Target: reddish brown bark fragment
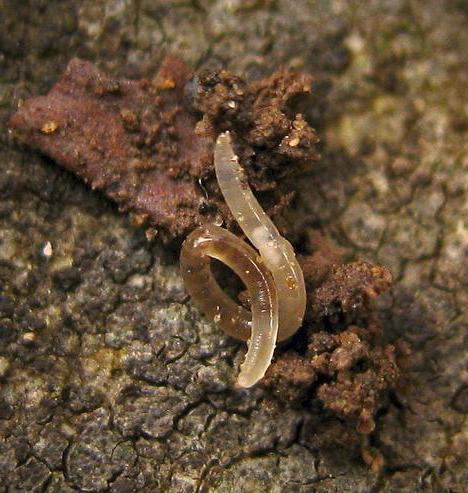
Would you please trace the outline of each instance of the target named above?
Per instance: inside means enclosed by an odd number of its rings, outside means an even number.
[[[133,81],[113,79],[101,73],[90,63],[76,59],[71,61],[63,77],[46,96],[33,98],[24,102],[10,121],[11,132],[17,140],[40,151],[82,178],[94,189],[100,190],[118,203],[121,210],[129,212],[137,224],[155,226],[163,240],[180,238],[202,223],[213,220],[219,210],[232,227],[233,222],[220,194],[213,172],[212,151],[214,140],[220,131],[228,128],[233,131],[237,149],[254,190],[270,192],[262,200],[265,206],[278,212],[289,202],[282,197],[290,190],[280,187],[286,176],[302,171],[318,157],[314,149],[317,138],[314,131],[294,108],[299,96],[307,96],[310,91],[310,77],[282,72],[259,82],[249,84],[226,72],[204,72],[193,77],[190,69],[177,59],[169,57],[164,60],[154,80]]]
[[[70,62],[63,77],[47,95],[26,100],[10,121],[10,127],[18,140],[42,152],[83,179],[94,189],[101,190],[118,203],[121,210],[130,211],[137,223],[145,223],[147,218],[158,228],[163,239],[182,235],[204,220],[200,211],[201,194],[190,171],[211,160],[211,144],[208,140],[194,135],[195,118],[183,108],[183,88],[191,73],[187,67],[173,58],[167,58],[153,81],[143,80],[139,81],[117,80],[105,76],[90,63],[76,59]]]

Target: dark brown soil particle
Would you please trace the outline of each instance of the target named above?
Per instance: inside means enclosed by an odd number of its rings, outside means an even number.
[[[357,312],[370,301],[389,289],[392,284],[392,274],[387,268],[373,265],[363,261],[358,261],[351,263],[333,266],[322,285],[314,291],[309,291],[310,306],[314,315],[320,317],[328,317],[341,312],[348,313]]]
[[[399,374],[395,353],[395,348],[391,345],[380,345],[375,327],[365,329],[355,326],[350,326],[336,335],[324,331],[314,332],[310,335],[306,353],[303,357],[297,353],[289,351],[280,356],[271,366],[263,384],[271,389],[272,395],[284,402],[295,401],[301,402],[314,397],[318,398],[324,408],[333,412],[350,422],[360,434],[370,434],[375,427],[374,416],[383,403],[386,392],[396,384]]]

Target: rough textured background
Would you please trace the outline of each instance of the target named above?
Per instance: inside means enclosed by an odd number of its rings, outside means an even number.
[[[462,492],[466,482],[468,389],[466,367],[467,243],[467,61],[466,3],[462,1],[392,1],[218,0],[178,1],[130,0],[82,1],[0,0],[0,167],[0,491],[66,491],[373,492]],[[195,67],[222,65],[249,78],[264,76],[282,64],[314,73],[317,80],[317,101],[307,114],[323,139],[323,159],[303,188],[296,218],[297,229],[318,228],[355,256],[390,266],[397,280],[393,294],[380,302],[389,340],[402,336],[413,348],[404,380],[380,415],[372,443],[387,459],[379,474],[370,473],[355,450],[327,446],[327,421],[291,407],[278,416],[265,403],[262,390],[232,391],[231,386],[244,349],[201,318],[186,299],[174,254],[150,243],[107,201],[43,158],[10,145],[3,124],[21,99],[47,91],[73,55],[90,59],[110,73],[128,77],[151,76],[167,51],[177,54]]]

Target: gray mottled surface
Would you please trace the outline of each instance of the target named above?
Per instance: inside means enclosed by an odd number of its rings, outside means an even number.
[[[463,492],[466,485],[468,387],[466,365],[468,217],[467,194],[467,116],[466,1],[392,1],[219,0],[177,1],[129,0],[82,1],[0,0],[0,172],[0,491],[67,491],[372,492]],[[301,193],[297,228],[321,227],[333,240],[357,256],[390,266],[397,280],[393,295],[381,301],[389,340],[400,336],[413,346],[403,382],[379,418],[373,441],[386,458],[386,466],[376,475],[364,466],[355,450],[325,446],[326,426],[314,414],[291,408],[277,415],[264,402],[262,390],[236,391],[231,388],[244,349],[201,318],[186,300],[174,255],[147,241],[110,203],[40,156],[14,148],[6,138],[5,119],[23,98],[47,91],[73,55],[90,59],[112,74],[132,77],[151,76],[164,53],[171,51],[196,67],[220,65],[251,78],[267,74],[282,64],[317,75],[317,98],[308,115],[323,137],[323,159]]]

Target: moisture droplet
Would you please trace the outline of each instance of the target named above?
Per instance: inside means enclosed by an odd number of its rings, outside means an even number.
[[[217,226],[222,226],[224,221],[221,215],[219,214],[218,213],[214,219],[213,224]]]

